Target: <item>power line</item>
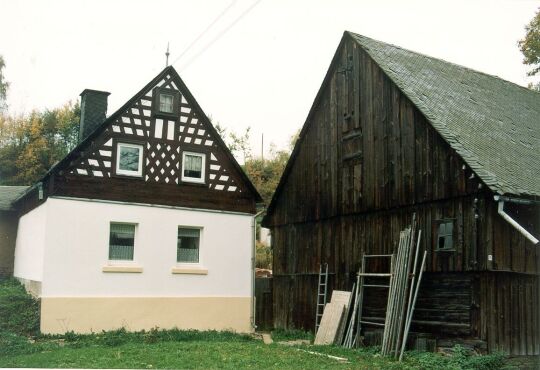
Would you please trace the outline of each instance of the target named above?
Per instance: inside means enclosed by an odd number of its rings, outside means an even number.
[[[238,0],[233,0],[228,6],[224,8],[212,22],[193,40],[188,46],[171,64],[171,65],[175,63],[191,49],[209,30],[220,20],[237,1]]]
[[[180,68],[180,72],[186,68],[202,54],[211,46],[222,37],[233,27],[244,17],[263,0],[258,0],[255,2],[237,17],[231,24],[224,29],[213,39],[203,47],[203,49],[196,54],[187,62]]]

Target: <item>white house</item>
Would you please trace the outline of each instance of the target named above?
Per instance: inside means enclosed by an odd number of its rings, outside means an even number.
[[[261,198],[225,145],[173,67],[167,67],[114,114],[105,119],[108,93],[92,90],[83,90],[81,101],[80,144],[45,175],[40,182],[31,187],[12,203],[19,216],[15,250],[14,274],[30,291],[41,299],[41,332],[60,333],[71,331],[86,333],[123,327],[129,330],[158,328],[229,329],[247,333],[253,328],[253,253],[256,204]]]

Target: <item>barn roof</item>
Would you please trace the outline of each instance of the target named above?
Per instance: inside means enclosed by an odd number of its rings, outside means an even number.
[[[536,92],[494,76],[378,41],[356,34],[347,32],[359,44],[424,115],[439,133],[492,191],[501,194],[540,196],[540,94]]]
[[[12,204],[29,186],[0,186],[0,211],[7,211],[12,210]]]

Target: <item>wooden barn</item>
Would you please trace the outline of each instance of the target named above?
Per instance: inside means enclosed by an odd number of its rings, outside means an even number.
[[[262,223],[271,229],[273,246],[273,286],[274,326],[284,328],[314,329],[319,266],[328,262],[330,288],[351,291],[363,254],[394,253],[401,229],[410,224],[414,212],[422,230],[421,248],[427,250],[427,263],[412,323],[413,335],[423,334],[438,346],[461,342],[489,352],[500,350],[513,354],[540,354],[539,288],[540,174],[540,94],[496,77],[345,31]],[[383,322],[386,294],[374,289],[366,292],[362,316]]]

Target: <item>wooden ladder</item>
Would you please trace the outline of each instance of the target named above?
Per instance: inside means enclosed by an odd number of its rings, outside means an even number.
[[[367,321],[362,319],[362,312],[364,296],[364,288],[382,288],[389,289],[391,285],[394,272],[394,261],[395,257],[394,254],[380,254],[378,255],[363,255],[361,266],[357,279],[358,283],[357,297],[358,306],[357,311],[357,321],[356,336],[355,341],[351,344],[359,343],[362,326],[362,324],[367,325],[379,326],[384,328],[385,323]],[[366,271],[366,258],[390,258],[390,271],[386,273],[371,273]],[[385,277],[389,278],[389,284],[365,284],[365,277]]]
[[[327,297],[328,273],[328,264],[326,263],[320,265],[320,266],[317,295],[317,302],[315,322],[315,335],[316,335],[320,325],[320,322],[322,318]],[[324,265],[324,271],[322,270]]]

